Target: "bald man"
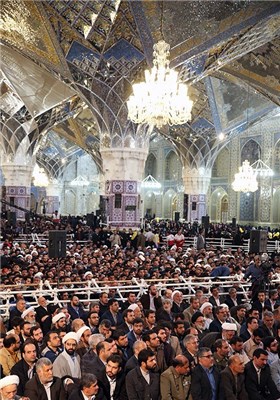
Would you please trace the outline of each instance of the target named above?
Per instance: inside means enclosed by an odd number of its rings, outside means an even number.
[[[221,391],[219,399],[224,400],[249,400],[249,398],[245,388],[245,382],[244,370],[245,368],[243,358],[239,354],[235,354],[230,357],[228,361],[228,365],[221,373],[221,378],[220,389]]]
[[[161,400],[178,400],[187,399],[189,394],[190,386],[190,377],[189,375],[190,371],[189,362],[187,358],[183,355],[179,355],[174,358],[171,366],[165,371],[161,375],[160,380],[160,384]]]

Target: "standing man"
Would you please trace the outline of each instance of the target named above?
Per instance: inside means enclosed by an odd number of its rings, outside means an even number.
[[[188,359],[184,355],[179,355],[174,358],[171,366],[165,371],[161,374],[160,381],[161,400],[178,400],[187,399],[189,395],[190,387],[190,378],[189,373],[190,371]]]
[[[157,366],[156,362],[156,358],[154,352],[150,349],[144,349],[139,352],[138,357],[139,366],[135,368],[128,373],[126,377],[126,387],[127,395],[129,400],[142,400],[146,399],[153,400],[158,400],[160,397],[160,391],[159,378],[158,374],[153,372]]]
[[[38,360],[36,364],[36,373],[31,380],[28,381],[25,388],[25,395],[31,400],[65,400],[66,396],[64,388],[61,379],[53,376],[53,365],[51,361],[47,358],[43,357]]]
[[[198,364],[192,372],[192,376],[191,393],[193,400],[218,400],[219,380],[220,380],[218,371],[214,365],[213,355],[210,349],[203,346],[198,352],[197,356],[198,358]]]

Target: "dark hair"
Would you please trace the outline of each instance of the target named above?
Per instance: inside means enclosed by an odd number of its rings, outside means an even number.
[[[9,335],[7,335],[3,340],[3,344],[5,348],[9,348],[12,346],[10,345],[16,344],[17,341],[16,336],[17,335],[11,334]]]
[[[132,323],[132,325],[139,324],[137,323],[142,323],[144,326],[144,322],[142,318],[140,318],[138,317],[134,319]]]
[[[24,321],[23,318],[22,318],[18,316],[14,316],[16,317],[12,318],[11,323],[11,325],[13,328],[18,326]]]
[[[268,337],[264,337],[262,340],[262,344],[263,342],[264,348],[265,350],[270,347],[271,343],[275,341],[276,339],[272,336],[266,336]]]
[[[201,358],[205,353],[211,351],[211,349],[207,347],[202,347],[198,350],[197,354],[197,358]]]
[[[259,358],[261,355],[265,355],[268,356],[268,354],[266,350],[259,348],[257,349],[253,352],[253,357]]]
[[[230,341],[231,342],[229,342],[231,346],[233,344],[234,345],[238,342],[244,342],[243,338],[240,336],[235,335]]]
[[[122,358],[117,354],[113,354],[109,356],[107,360],[107,365],[109,361],[113,362],[114,363],[118,363],[119,366],[123,365],[122,364]]]
[[[142,340],[145,342],[150,341],[150,335],[156,332],[153,330],[148,330],[146,331],[142,334]]]
[[[246,323],[246,327],[248,327],[248,324],[252,322],[252,320],[257,319],[256,317],[252,316],[251,316],[247,318]]]
[[[109,307],[115,303],[116,301],[118,304],[118,300],[115,298],[110,298],[108,302],[108,307]]]
[[[96,311],[92,311],[88,314],[88,318],[87,316],[88,320],[90,318],[92,314],[97,314],[99,316],[98,312]],[[91,375],[93,374],[88,374]]]
[[[20,328],[21,330],[25,327],[23,326],[28,324],[31,325],[31,323],[27,321],[25,321],[23,320],[20,324]]]
[[[140,367],[143,362],[146,363],[149,357],[152,357],[156,354],[150,349],[144,349],[140,351],[138,355],[138,360]]]
[[[26,346],[31,344],[35,346],[35,348],[37,353],[37,348],[36,344],[34,340],[30,338],[27,338],[21,346],[21,352],[22,354],[25,353],[25,348]]]
[[[259,328],[255,328],[257,329],[253,330],[252,334],[254,337],[259,336],[257,337],[263,338],[264,336],[263,330]]]
[[[33,336],[33,334],[36,330],[41,329],[41,327],[37,322],[35,326],[32,326],[31,330],[30,331],[30,335]]]
[[[150,314],[154,314],[157,313],[153,310],[149,309],[150,310],[145,310],[144,314],[145,318],[148,318]]]
[[[112,325],[110,321],[106,319],[105,319],[101,321],[99,325],[100,326],[98,327],[103,326],[106,328],[111,329]]]
[[[124,330],[120,329],[115,329],[117,330],[114,330],[112,335],[113,339],[118,340],[120,337],[125,336],[126,336],[126,332]]]
[[[93,384],[97,382],[97,378],[94,374],[88,373],[83,373],[80,382],[80,387],[81,389],[86,388],[88,388]]]

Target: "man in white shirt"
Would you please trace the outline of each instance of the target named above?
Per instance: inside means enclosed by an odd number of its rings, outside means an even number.
[[[46,395],[48,400],[65,400],[66,396],[63,384],[61,380],[57,377],[53,377],[53,364],[48,358],[44,357],[37,361],[36,366],[36,373],[31,380],[27,382],[25,389],[25,395],[31,400],[41,400],[46,399]]]

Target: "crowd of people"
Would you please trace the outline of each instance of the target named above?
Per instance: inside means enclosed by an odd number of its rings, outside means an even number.
[[[205,232],[197,226],[197,247],[184,247],[185,228],[171,222],[167,225],[153,223],[145,230],[115,230],[88,226],[81,221],[74,227],[68,216],[64,221],[35,220],[28,223],[33,232],[43,232],[56,228],[67,229],[75,238],[67,245],[66,256],[60,259],[49,258],[48,244],[17,242],[15,231],[19,234],[25,223],[12,228],[5,222],[1,247],[0,362],[1,368],[0,399],[61,400],[97,399],[116,400],[167,400],[280,399],[280,275],[280,256],[276,253],[268,255],[247,254],[240,246],[237,250],[207,247],[205,241]],[[250,279],[251,290],[244,292],[241,286]],[[226,287],[223,283],[224,276],[233,280],[233,284]],[[182,279],[192,284],[182,285]],[[166,241],[162,242],[163,229]],[[90,288],[90,295],[84,290]],[[55,296],[50,293],[53,287]]]

